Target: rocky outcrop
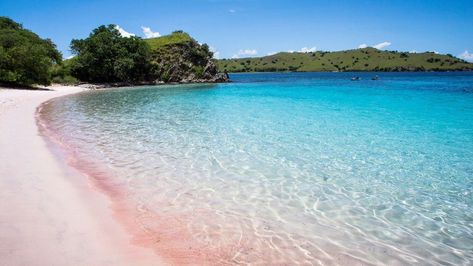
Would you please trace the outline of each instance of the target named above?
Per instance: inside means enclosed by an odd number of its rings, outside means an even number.
[[[180,78],[183,76],[178,76],[177,81],[176,80],[173,82],[188,83],[220,83],[227,82],[229,81],[229,77],[227,73],[220,73],[218,72],[216,64],[211,60],[209,60],[204,68],[203,73],[201,77],[198,77],[195,73],[189,72],[191,73],[185,73],[188,75],[183,78]]]
[[[227,73],[219,73],[216,63],[212,58],[213,54],[205,44],[202,45],[190,37],[188,40],[182,42],[169,44],[156,48],[152,53],[152,60],[157,79],[156,83],[204,83],[209,82],[213,83],[220,82],[228,82],[229,80]]]

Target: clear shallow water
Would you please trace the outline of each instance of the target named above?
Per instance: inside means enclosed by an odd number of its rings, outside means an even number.
[[[473,73],[380,73],[380,81],[370,81],[370,73],[358,73],[362,81],[350,82],[351,73],[299,73],[295,74],[250,74],[232,75],[232,84],[147,87],[94,91],[53,100],[43,106],[40,117],[68,149],[73,150],[76,160],[85,164],[84,169],[106,172],[126,189],[126,198],[137,210],[134,222],[142,229],[166,241],[151,243],[158,250],[182,255],[191,250],[198,250],[189,256],[190,260],[204,257],[207,264],[241,263],[264,264],[393,264],[440,264],[467,265],[473,262]]]

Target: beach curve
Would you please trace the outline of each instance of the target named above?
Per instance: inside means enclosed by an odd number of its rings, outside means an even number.
[[[192,236],[186,222],[191,218],[180,215],[173,215],[157,212],[145,204],[135,201],[133,194],[125,182],[121,181],[104,163],[98,162],[97,157],[82,154],[81,149],[70,137],[59,133],[51,124],[51,110],[50,105],[62,100],[56,97],[40,103],[36,111],[36,120],[40,134],[45,140],[50,150],[60,162],[61,165],[65,165],[81,174],[81,179],[86,180],[91,187],[107,198],[108,202],[108,207],[113,217],[128,234],[133,245],[150,250],[159,257],[161,264],[170,265],[225,265],[235,263],[234,257],[238,251],[248,245],[249,240],[236,243],[230,242],[222,246],[212,246],[207,242],[198,241]]]
[[[42,103],[54,98],[84,91],[84,88],[56,86],[43,90],[22,90],[0,89],[0,211],[0,256],[4,265],[161,265],[166,263],[152,251],[132,244],[130,236],[114,218],[113,211],[110,207],[110,200],[96,189],[76,170],[60,163],[51,151],[46,142],[39,133],[35,117],[37,107]]]

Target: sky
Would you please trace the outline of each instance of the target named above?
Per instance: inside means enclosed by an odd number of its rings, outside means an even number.
[[[144,38],[168,34],[176,30],[184,30],[200,42],[209,44],[217,57],[222,58],[263,56],[282,51],[293,51],[308,52],[317,50],[336,51],[371,46],[379,49],[418,52],[431,51],[458,56],[466,60],[473,61],[473,0],[408,0],[379,0],[375,1],[357,0],[333,1],[303,0],[299,1],[265,0],[176,0],[172,1],[108,0],[99,1],[87,0],[78,1],[56,0],[0,0],[0,16],[8,16],[43,37],[52,39],[65,58],[70,56],[69,44],[72,39],[86,38],[93,29],[104,24],[117,24],[124,35],[129,33]]]

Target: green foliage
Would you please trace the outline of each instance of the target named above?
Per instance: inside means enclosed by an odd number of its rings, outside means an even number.
[[[53,66],[51,70],[52,76],[52,81],[53,83],[66,84],[71,85],[76,84],[79,82],[76,78],[71,75],[71,68],[76,58],[74,57],[75,58],[65,60],[61,63],[63,64]]]
[[[134,82],[147,80],[151,78],[150,49],[147,43],[138,37],[131,37],[127,38],[121,36],[115,25],[102,26],[101,26],[92,31],[88,38],[79,40],[72,40],[71,45],[71,49],[76,56],[75,60],[72,61],[71,74],[80,80],[90,82]]]
[[[202,66],[194,66],[193,69],[194,74],[195,72],[196,77],[200,79],[201,78],[203,78],[204,74],[204,67]]]
[[[412,53],[392,51],[382,51],[371,47],[367,48],[335,52],[324,52],[320,51],[313,53],[290,53],[284,52],[269,56],[258,58],[226,59],[218,60],[217,64],[220,71],[237,72],[248,72],[297,71],[301,72],[318,71],[443,71],[466,70],[473,70],[473,65],[450,55],[441,55],[430,52],[422,53]]]
[[[6,17],[0,17],[0,82],[23,85],[30,85],[35,84],[48,85],[51,81],[51,75],[50,70],[52,66],[61,62],[61,55],[57,50],[55,46],[50,39],[42,39],[37,35],[29,30],[23,28],[22,25]]]

